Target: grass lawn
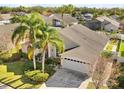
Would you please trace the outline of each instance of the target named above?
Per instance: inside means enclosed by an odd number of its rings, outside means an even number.
[[[36,84],[36,83],[24,78],[23,76],[22,78],[23,72],[23,70],[24,62],[16,62],[12,63],[6,63],[2,65],[0,65],[0,82],[1,82],[14,88],[24,89],[27,88],[25,89],[33,88],[37,88],[41,87],[42,84]]]
[[[119,50],[119,55],[123,57],[124,57],[124,40],[122,41],[121,42]]]

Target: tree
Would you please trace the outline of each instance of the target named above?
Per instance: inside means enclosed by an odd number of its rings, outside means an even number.
[[[58,12],[61,13],[61,16],[63,20],[64,13],[67,13],[72,14],[74,12],[75,8],[73,5],[69,4],[70,5],[63,5],[60,7],[58,7]]]
[[[66,9],[67,13],[72,14],[74,12],[75,8],[72,4],[69,4],[67,7],[67,11]]]
[[[67,7],[68,6],[64,5],[60,7],[59,6],[58,10],[61,14],[62,20],[65,12],[66,14],[67,8]]]
[[[98,89],[103,86],[104,82],[106,79],[107,77],[108,79],[108,66],[107,66],[110,61],[111,63],[111,59],[112,55],[111,52],[103,51],[97,60],[94,70],[92,75],[92,79],[94,84],[96,88],[97,89]]]
[[[31,60],[33,56],[33,59],[34,69],[36,69],[35,55],[36,41],[36,37],[38,34],[42,34],[42,32],[43,31],[39,30],[45,26],[45,23],[41,17],[39,13],[32,13],[30,14],[29,14],[25,16],[15,16],[15,17],[11,19],[13,23],[18,23],[20,24],[15,30],[13,33],[12,38],[12,42],[16,45],[20,44],[21,41],[26,41],[24,40],[29,39],[29,44],[31,49],[30,50],[28,53],[29,60],[30,58]]]
[[[42,54],[42,72],[44,73],[45,58],[45,54],[47,49],[48,49],[48,45],[50,45],[55,46],[58,50],[59,54],[60,53],[64,52],[64,46],[63,41],[59,38],[58,31],[55,29],[48,26],[47,25],[44,29],[43,31],[42,29],[43,33],[40,38],[39,40],[40,40],[38,43],[39,46],[41,50]]]

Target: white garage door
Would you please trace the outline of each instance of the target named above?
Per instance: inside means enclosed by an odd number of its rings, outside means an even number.
[[[86,73],[89,74],[89,64],[87,64],[87,63],[80,60],[76,58],[72,58],[68,57],[66,58],[62,58],[61,61],[62,68],[65,68],[73,70],[78,71],[82,73]]]

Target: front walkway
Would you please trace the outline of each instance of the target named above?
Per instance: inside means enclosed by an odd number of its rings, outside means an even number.
[[[49,87],[47,88],[52,87],[60,87],[63,88],[61,87],[66,88],[78,88],[82,82],[88,78],[89,77],[85,74],[83,74],[79,72],[67,69],[63,68],[62,69],[58,69],[55,74],[51,77],[49,79],[46,83],[46,87]]]
[[[0,83],[0,89],[13,89],[13,88],[4,84]]]

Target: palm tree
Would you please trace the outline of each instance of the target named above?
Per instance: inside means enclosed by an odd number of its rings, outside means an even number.
[[[68,13],[72,15],[73,11],[74,13],[75,7],[71,4],[70,3],[67,7],[67,11],[66,9],[67,13]]]
[[[72,4],[68,4],[70,5],[62,5],[62,6],[58,8],[58,10],[61,14],[62,20],[65,12],[66,13],[72,14],[74,12],[75,8]]]
[[[25,16],[15,16],[15,17],[11,19],[13,23],[19,23],[19,25],[15,30],[13,33],[12,38],[12,42],[16,44],[14,45],[17,45],[21,43],[19,42],[26,40],[28,36],[30,46],[32,51],[28,52],[28,55],[29,59],[32,59],[33,56],[34,71],[36,68],[35,55],[36,41],[36,37],[38,34],[42,34],[42,31],[39,30],[45,26],[45,23],[41,17],[42,16],[38,13],[32,13]]]
[[[50,45],[55,46],[58,50],[59,54],[60,53],[64,52],[64,46],[63,41],[59,38],[58,31],[56,29],[46,26],[41,37],[40,36],[40,41],[38,43],[40,47],[42,54],[42,72],[44,73],[45,58],[45,54],[47,49],[48,49],[48,45]]]
[[[65,12],[66,14],[67,8],[67,7],[68,6],[64,5],[60,7],[59,6],[58,10],[61,14],[62,20]]]

